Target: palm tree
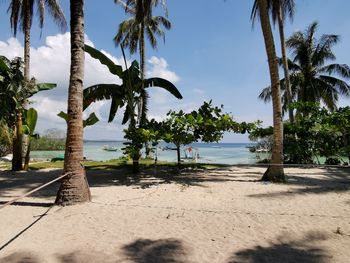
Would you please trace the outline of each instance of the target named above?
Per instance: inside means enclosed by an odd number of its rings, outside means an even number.
[[[272,19],[274,24],[276,24],[276,20],[278,22],[280,39],[282,54],[282,59],[285,79],[284,83],[286,94],[286,101],[288,105],[293,101],[291,88],[290,83],[289,72],[286,51],[286,46],[284,30],[284,24],[287,14],[291,20],[294,15],[295,5],[294,0],[268,0],[267,2],[269,11],[272,15]],[[258,11],[258,7],[257,0],[255,0],[252,11],[251,15],[251,19],[254,21],[256,17]],[[289,113],[289,118],[290,122],[294,123],[294,118],[293,109],[290,108],[288,111]]]
[[[129,13],[132,17],[122,22],[119,26],[117,35],[113,38],[117,46],[120,44],[124,47],[129,48],[131,55],[139,50],[140,58],[140,65],[141,79],[145,79],[145,37],[147,37],[151,45],[151,47],[155,49],[158,45],[156,37],[161,37],[165,42],[165,35],[162,26],[168,30],[171,28],[171,22],[166,18],[162,16],[152,16],[152,9],[160,3],[165,7],[165,0],[128,0],[124,2],[121,0],[115,0],[115,2],[121,5],[125,8],[126,13]],[[148,93],[143,88],[141,95],[138,117],[141,124],[144,124],[146,120]]]
[[[13,31],[15,37],[19,28],[24,34],[24,77],[25,81],[30,81],[30,32],[34,15],[34,6],[36,7],[38,12],[39,18],[39,27],[42,28],[44,24],[45,12],[46,7],[56,23],[62,30],[66,30],[66,21],[58,0],[11,0],[11,1],[7,11],[11,13],[10,18],[11,27]],[[20,142],[19,145],[18,154],[22,155],[22,145]],[[22,135],[17,139],[22,141]],[[27,103],[25,100],[24,104],[25,108]],[[22,116],[18,116],[18,120],[22,118]]]
[[[260,21],[261,26],[264,38],[265,46],[268,59],[271,83],[273,110],[273,143],[271,160],[272,166],[269,166],[262,179],[277,182],[284,182],[286,179],[284,174],[283,163],[283,136],[282,113],[281,105],[280,86],[278,67],[277,58],[276,54],[274,41],[269,17],[268,12],[268,7],[267,0],[258,0],[257,2],[259,11]]]
[[[63,179],[56,198],[55,203],[59,205],[71,205],[76,203],[90,201],[91,196],[83,164],[83,94],[84,64],[85,59],[84,50],[84,0],[70,0],[70,7],[71,47],[71,58],[70,79],[68,95],[68,107],[67,134],[64,163],[64,173],[71,173]]]
[[[337,108],[336,104],[340,95],[350,97],[350,86],[343,80],[336,77],[337,75],[345,79],[350,79],[350,69],[348,65],[335,63],[327,64],[328,61],[334,61],[336,58],[332,50],[333,46],[339,42],[339,35],[333,35],[323,34],[319,40],[315,36],[318,24],[315,22],[309,26],[305,32],[295,32],[287,41],[287,45],[290,49],[293,56],[288,62],[290,70],[292,91],[295,100],[303,102],[321,102],[325,104],[329,110],[333,111]],[[271,89],[268,87],[263,90],[259,97],[265,101],[269,101],[271,97]],[[285,97],[285,88],[283,90]]]

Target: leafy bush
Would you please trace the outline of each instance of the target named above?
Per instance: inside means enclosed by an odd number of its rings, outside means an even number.
[[[12,152],[12,130],[6,125],[4,121],[0,121],[0,156],[4,156]]]

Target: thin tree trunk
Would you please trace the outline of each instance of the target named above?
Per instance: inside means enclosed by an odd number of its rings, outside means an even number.
[[[282,112],[280,90],[279,76],[277,59],[274,42],[271,26],[268,14],[267,4],[266,0],[258,0],[258,6],[259,4],[261,26],[263,33],[266,51],[268,59],[269,68],[270,74],[272,95],[273,113],[273,140],[272,155],[271,159],[272,165],[268,168],[263,177],[262,180],[265,180],[277,182],[283,182],[286,180],[285,178],[283,166],[283,133]]]
[[[139,46],[140,58],[140,66],[141,80],[143,81],[145,78],[145,43],[144,34],[145,26],[143,22],[141,24],[141,33]],[[142,83],[141,97],[140,118],[140,122],[141,126],[145,124],[146,120],[147,110],[148,95],[145,89],[143,84]]]
[[[30,134],[27,138],[26,136],[27,144],[27,146],[25,158],[24,167],[23,169],[26,171],[28,171],[29,167],[30,155],[31,145],[31,141]]]
[[[141,24],[141,33],[139,46],[140,58],[140,69],[142,83],[144,81],[145,77],[145,43],[144,34],[145,26],[143,21]],[[148,95],[143,83],[142,84],[141,96],[140,117],[140,127],[144,127],[146,123],[147,119],[147,111]],[[149,158],[150,154],[149,143],[145,142],[144,146],[145,148],[146,158]]]
[[[177,157],[178,165],[179,167],[181,163],[180,150],[180,145],[176,145],[177,153]]]
[[[288,63],[286,53],[286,44],[285,40],[284,27],[282,13],[281,7],[280,6],[278,17],[278,21],[280,38],[282,54],[283,65],[285,80],[285,86],[287,97],[287,105],[290,105],[292,102],[292,95],[290,81]],[[291,123],[294,123],[294,118],[293,109],[288,109],[289,115],[289,119]]]
[[[21,112],[18,112],[16,117],[16,121],[15,132],[13,140],[13,151],[12,166],[12,170],[14,171],[18,171],[22,170],[22,116]]]
[[[71,30],[71,57],[70,80],[68,98],[68,110],[67,135],[65,152],[64,173],[72,173],[63,179],[56,198],[56,204],[61,205],[70,205],[91,200],[91,195],[83,164],[83,121],[82,117],[83,109],[83,94],[84,64],[85,59],[84,48],[84,0],[71,0],[70,4],[71,22],[70,20]]]

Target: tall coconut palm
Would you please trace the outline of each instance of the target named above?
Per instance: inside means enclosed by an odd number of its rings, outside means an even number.
[[[277,182],[283,182],[286,180],[285,178],[283,166],[283,135],[282,112],[281,106],[280,85],[278,67],[277,58],[275,48],[274,40],[271,27],[270,21],[268,13],[268,5],[267,0],[259,0],[257,1],[259,12],[260,22],[264,38],[265,46],[268,59],[269,68],[270,74],[272,95],[273,109],[273,142],[271,162],[272,162],[272,166],[269,166],[262,179]]]
[[[350,85],[342,79],[350,79],[350,69],[348,65],[335,63],[327,64],[330,61],[334,61],[336,57],[332,50],[333,46],[339,42],[339,35],[333,35],[323,34],[319,40],[315,36],[318,24],[315,22],[309,26],[305,32],[295,32],[287,41],[287,45],[290,49],[293,57],[289,60],[289,64],[291,79],[292,92],[295,100],[303,102],[323,102],[331,112],[336,109],[339,96],[350,96]],[[258,97],[268,102],[271,98],[271,89],[266,87]],[[284,96],[286,91],[283,88]],[[344,78],[337,78],[337,76]]]
[[[71,47],[71,58],[70,79],[68,95],[68,107],[67,134],[64,163],[64,173],[71,173],[63,179],[56,198],[56,204],[61,205],[71,205],[76,203],[90,201],[91,196],[83,164],[83,91],[84,69],[85,54],[84,53],[84,0],[70,0],[70,7]]]
[[[11,26],[15,37],[19,28],[24,34],[24,60],[25,64],[24,71],[24,76],[27,81],[30,77],[30,31],[32,26],[32,22],[34,15],[34,8],[36,7],[39,18],[39,27],[43,28],[45,16],[45,9],[47,9],[60,29],[65,30],[67,26],[65,18],[60,6],[58,0],[11,0],[8,10],[11,14],[10,18]]]
[[[11,0],[11,1],[7,11],[11,13],[10,18],[11,27],[13,31],[14,36],[16,36],[18,29],[24,32],[24,77],[25,81],[30,81],[30,33],[32,25],[32,21],[34,16],[34,12],[35,6],[39,17],[39,27],[42,28],[44,24],[45,13],[45,9],[48,9],[49,12],[58,26],[63,30],[67,29],[66,28],[66,21],[58,0]],[[19,148],[15,151],[16,156],[14,158],[18,159],[22,159],[22,143],[17,143]],[[22,142],[22,135],[17,139]],[[18,120],[22,120],[22,116],[18,116]],[[22,163],[16,168],[21,169]],[[21,123],[17,124],[20,128]]]
[[[129,48],[131,54],[136,53],[139,49],[140,59],[140,67],[141,79],[145,79],[145,37],[147,37],[152,48],[156,48],[158,44],[156,37],[161,37],[165,42],[165,34],[161,26],[168,30],[171,28],[171,22],[166,18],[162,16],[153,16],[152,13],[153,8],[159,4],[162,4],[165,8],[165,0],[128,0],[124,2],[121,0],[115,0],[115,2],[121,5],[125,8],[126,13],[131,14],[130,18],[122,22],[119,26],[117,34],[114,38],[116,45],[122,44],[125,47]],[[147,111],[148,94],[145,89],[142,90],[138,116],[140,124],[145,123]]]
[[[284,83],[286,94],[286,100],[287,104],[291,104],[293,100],[290,82],[288,65],[286,51],[286,46],[284,30],[284,23],[287,15],[291,19],[293,19],[295,9],[295,5],[294,0],[268,0],[267,2],[269,11],[272,15],[272,20],[274,24],[278,23],[279,29],[280,40],[282,55],[282,60],[284,72],[285,79]],[[258,8],[257,0],[255,0],[252,11],[251,15],[251,19],[254,21],[256,19]],[[294,123],[294,118],[293,109],[288,109],[290,122]]]

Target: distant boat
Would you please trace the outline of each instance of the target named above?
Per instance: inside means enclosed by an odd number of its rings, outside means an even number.
[[[175,147],[171,147],[167,146],[161,149],[164,151],[165,150],[177,150],[177,148]]]
[[[118,148],[117,147],[107,146],[109,145],[104,145],[102,149],[106,151],[110,151],[113,152],[118,151]]]

